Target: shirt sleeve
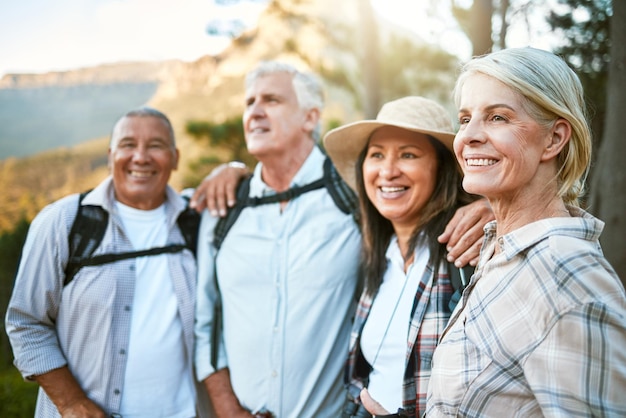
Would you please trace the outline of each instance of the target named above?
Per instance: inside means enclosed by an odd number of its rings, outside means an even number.
[[[24,245],[13,291],[6,314],[6,329],[13,349],[16,366],[25,379],[65,366],[67,362],[58,341],[55,324],[63,290],[64,270],[68,256],[68,232],[75,213],[71,213],[70,207],[76,208],[77,203],[76,199],[66,198],[43,209],[32,222]]]
[[[598,416],[626,416],[626,405],[622,399],[626,390],[626,319],[623,315],[624,305],[623,296],[618,295],[613,299],[617,305],[611,305],[598,301],[578,306],[558,318],[546,337],[532,353],[524,366],[524,371],[532,390],[546,417],[579,415]]]
[[[222,326],[214,322],[215,306],[218,294],[214,277],[215,271],[214,267],[215,249],[212,244],[214,229],[218,219],[213,217],[205,210],[202,216],[199,232],[197,254],[198,272],[196,306],[195,339],[195,348],[194,352],[196,373],[198,380],[202,381],[216,371],[211,363],[212,353],[215,348],[211,345],[214,326]],[[217,370],[228,366],[222,336],[220,332],[219,351]]]

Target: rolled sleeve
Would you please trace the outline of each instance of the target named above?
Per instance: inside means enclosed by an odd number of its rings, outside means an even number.
[[[67,208],[76,206],[76,199],[67,198],[47,207],[33,220],[26,239],[13,291],[6,314],[6,328],[14,353],[14,363],[24,378],[42,374],[66,365],[67,361],[59,344],[56,327],[56,320],[62,296],[65,260],[68,256],[68,243],[67,234],[72,220],[66,218],[73,216]]]

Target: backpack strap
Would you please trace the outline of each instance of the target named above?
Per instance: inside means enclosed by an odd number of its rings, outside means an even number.
[[[213,231],[213,244],[216,250],[215,258],[226,236],[238,218],[244,208],[287,201],[292,199],[304,193],[326,187],[336,206],[345,214],[352,214],[358,225],[358,198],[352,189],[345,183],[336,170],[330,159],[326,157],[323,167],[323,177],[311,183],[289,189],[283,192],[272,195],[260,197],[249,197],[250,184],[252,176],[243,180],[238,187],[236,195],[236,205],[230,209],[225,217],[219,219]],[[211,339],[212,348],[211,355],[211,365],[217,370],[218,344],[220,339],[222,322],[222,305],[216,269],[214,262],[214,284],[217,291],[214,307],[214,318]]]
[[[200,216],[197,212],[189,207],[189,198],[185,197],[187,205],[184,211],[180,213],[177,219],[177,224],[186,244],[174,244],[142,250],[120,253],[110,253],[93,256],[92,255],[103,239],[108,223],[109,213],[101,207],[94,205],[82,205],[83,200],[88,191],[80,194],[78,204],[77,214],[68,237],[70,254],[65,272],[64,286],[68,285],[73,279],[77,272],[83,267],[107,264],[122,260],[146,256],[153,256],[166,253],[176,253],[188,249],[196,256],[198,231]]]
[[[251,176],[249,176],[242,181],[237,188],[236,197],[236,205],[229,209],[226,216],[219,219],[214,229],[213,246],[219,251],[221,245],[227,234],[241,213],[245,206],[243,202],[247,201],[250,186]]]
[[[448,306],[449,306],[451,312],[452,312],[460,300],[463,292],[469,281],[474,272],[475,268],[469,265],[469,264],[465,266],[460,268],[449,262],[449,272],[451,284],[454,291]]]
[[[352,215],[356,222],[359,223],[359,206],[357,194],[352,189],[341,177],[329,158],[327,157],[324,163],[324,173],[325,185],[335,204],[343,213]]]
[[[76,216],[68,237],[69,245],[69,258],[65,270],[64,286],[70,283],[82,266],[81,260],[89,257],[99,245],[102,240],[106,230],[108,222],[108,213],[102,207],[90,205],[82,205],[83,198],[91,191],[87,191],[79,194],[78,206]]]
[[[181,195],[186,202],[185,210],[180,213],[177,219],[177,224],[182,235],[185,241],[186,247],[191,250],[195,257],[197,254],[197,246],[198,234],[201,217],[197,211],[189,206],[190,196],[183,194]]]

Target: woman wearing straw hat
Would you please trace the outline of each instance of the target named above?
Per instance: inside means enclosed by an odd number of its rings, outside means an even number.
[[[364,417],[398,411],[396,416],[419,417],[424,411],[433,350],[451,314],[449,305],[453,292],[445,247],[436,240],[457,208],[474,200],[461,189],[461,174],[452,152],[454,133],[447,111],[435,102],[421,97],[406,97],[385,104],[375,120],[360,121],[333,130],[324,137],[324,145],[337,170],[360,197],[362,224],[365,288],[361,296],[352,332],[349,361],[346,372],[350,400],[344,413],[346,417]]]

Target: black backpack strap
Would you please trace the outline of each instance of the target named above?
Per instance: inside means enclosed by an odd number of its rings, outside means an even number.
[[[352,189],[341,177],[332,163],[332,161],[327,157],[324,163],[324,173],[325,185],[335,204],[343,213],[350,214],[354,217],[355,221],[359,221],[359,209],[358,198],[356,194]]]
[[[103,239],[108,223],[109,213],[100,206],[90,205],[82,205],[82,200],[88,192],[80,193],[77,214],[68,237],[70,254],[65,272],[64,286],[68,285],[73,279],[76,274],[82,267],[106,264],[126,259],[170,253],[181,252],[186,248],[192,251],[195,257],[197,245],[198,229],[201,216],[187,205],[186,209],[180,213],[177,219],[177,224],[185,241],[185,245],[179,244],[173,244],[162,247],[156,247],[148,249],[121,253],[110,253],[93,256],[92,255]],[[185,198],[188,204],[189,199]]]
[[[201,218],[199,213],[196,210],[189,207],[190,198],[186,195],[182,195],[187,204],[184,211],[180,213],[177,219],[177,224],[186,244],[186,247],[191,250],[196,257],[197,249],[198,231]]]
[[[99,245],[106,231],[108,223],[108,213],[102,207],[89,205],[82,205],[82,201],[89,191],[79,194],[77,213],[68,237],[69,245],[69,258],[65,270],[64,286],[70,283],[82,266],[81,260],[90,256]]]
[[[475,268],[469,265],[459,268],[453,264],[449,262],[449,274],[452,287],[454,292],[449,303],[449,307],[451,312],[452,312],[460,300],[463,292],[465,288],[469,283],[469,281],[474,272]]]
[[[229,209],[226,216],[219,219],[214,229],[213,245],[218,250],[220,249],[221,245],[227,234],[239,216],[241,212],[245,207],[245,203],[248,198],[248,195],[250,186],[251,176],[245,179],[239,184],[236,195],[236,205]]]

